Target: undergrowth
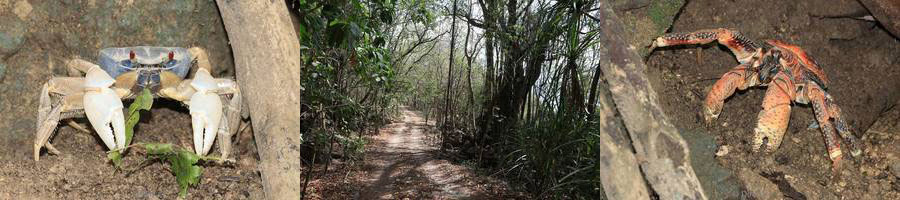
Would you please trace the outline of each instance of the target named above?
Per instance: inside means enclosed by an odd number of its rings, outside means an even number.
[[[148,89],[144,89],[135,99],[133,103],[129,106],[125,127],[126,139],[125,143],[126,147],[122,149],[114,149],[109,152],[107,157],[117,169],[131,173],[137,170],[148,164],[161,161],[166,162],[170,165],[170,172],[174,175],[179,186],[179,198],[185,198],[189,187],[198,184],[204,168],[198,164],[201,160],[225,162],[220,158],[201,156],[194,153],[191,149],[176,146],[172,144],[154,143],[145,143],[131,144],[134,133],[134,127],[140,119],[140,110],[144,110],[149,111],[153,103],[153,97]],[[140,163],[136,165],[127,165],[123,163],[124,154],[128,149],[134,147],[144,149],[147,157]]]
[[[595,134],[603,132],[596,130],[594,123],[581,117],[558,116],[554,117],[541,117],[536,122],[525,125],[520,125],[513,134],[504,140],[499,151],[503,153],[501,170],[509,179],[522,184],[535,195],[542,197],[547,197],[573,199],[597,199],[605,196],[600,181],[597,159],[598,155],[596,146],[598,138]]]

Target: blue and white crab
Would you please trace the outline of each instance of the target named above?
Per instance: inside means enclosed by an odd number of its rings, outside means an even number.
[[[71,77],[54,77],[44,84],[40,96],[40,106],[38,111],[37,130],[34,146],[34,160],[38,162],[41,148],[46,147],[49,153],[56,154],[60,153],[50,142],[50,137],[58,125],[59,121],[65,119],[86,117],[105,145],[112,151],[122,151],[125,147],[125,129],[122,99],[132,99],[144,89],[149,89],[155,97],[162,97],[177,100],[188,106],[192,119],[194,150],[199,155],[206,155],[210,150],[217,134],[222,158],[226,160],[231,149],[231,138],[237,131],[241,115],[241,96],[238,84],[230,78],[213,78],[210,73],[212,69],[206,51],[201,48],[156,47],[138,46],[132,47],[102,49],[99,54],[99,65],[77,58],[69,60],[65,63]],[[197,67],[191,79],[185,79],[193,66]],[[84,131],[79,125],[70,121],[70,125]],[[87,74],[80,78],[82,72]]]

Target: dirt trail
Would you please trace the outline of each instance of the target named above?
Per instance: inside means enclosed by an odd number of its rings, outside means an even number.
[[[370,145],[364,168],[367,175],[363,182],[365,186],[359,195],[359,199],[401,199],[405,198],[420,199],[455,199],[514,198],[506,194],[506,184],[495,179],[478,175],[469,168],[440,158],[436,135],[428,131],[433,128],[433,123],[428,123],[412,111],[403,110],[403,120],[386,126],[379,131],[379,135],[373,137],[374,143]]]

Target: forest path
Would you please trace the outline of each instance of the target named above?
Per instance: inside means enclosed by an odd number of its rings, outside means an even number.
[[[402,120],[388,125],[379,130],[379,134],[373,137],[373,143],[369,145],[365,163],[366,174],[365,185],[360,194],[360,199],[464,199],[505,198],[506,184],[501,181],[478,175],[469,168],[440,158],[437,137],[437,133],[429,132],[434,125],[425,121],[417,113],[404,109]]]

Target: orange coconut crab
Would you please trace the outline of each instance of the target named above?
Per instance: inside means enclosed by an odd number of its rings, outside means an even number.
[[[737,90],[743,90],[755,86],[769,86],[762,105],[763,109],[759,114],[752,143],[752,151],[758,151],[767,139],[766,152],[772,152],[780,146],[789,122],[792,102],[804,104],[811,103],[819,127],[823,133],[829,157],[833,162],[833,169],[838,170],[842,157],[841,144],[835,130],[851,144],[851,154],[857,157],[860,153],[857,139],[850,131],[850,126],[842,119],[841,111],[827,91],[828,80],[822,69],[802,48],[776,40],[768,40],[762,44],[751,40],[734,30],[720,28],[686,33],[672,33],[659,37],[654,41],[653,46],[660,47],[691,44],[704,44],[716,41],[730,49],[740,64],[723,75],[713,86],[706,98],[702,114],[709,125],[716,119],[723,108],[724,100],[733,94]]]

